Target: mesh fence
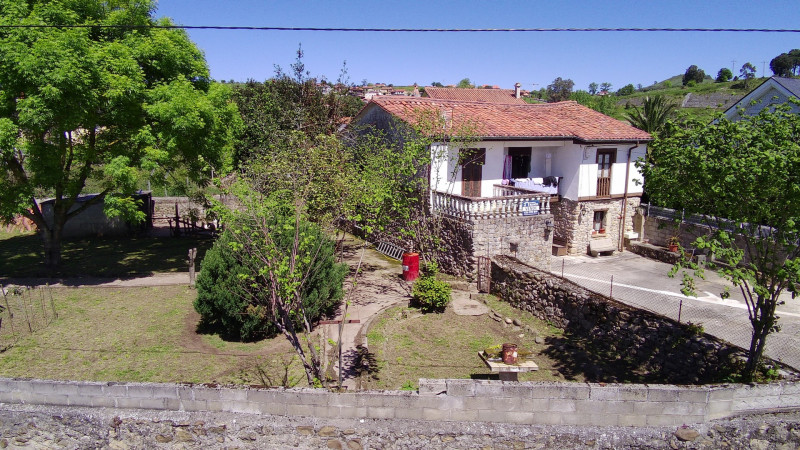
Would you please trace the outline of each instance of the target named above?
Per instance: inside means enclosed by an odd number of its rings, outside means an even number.
[[[667,317],[683,323],[690,323],[701,326],[705,332],[744,349],[749,349],[752,333],[747,310],[741,293],[731,288],[729,299],[720,299],[721,283],[697,281],[696,297],[682,295],[680,277],[668,278],[667,274],[670,266],[663,264],[662,272],[643,276],[637,265],[642,266],[642,257],[628,252],[611,258],[569,257],[552,258],[551,272],[586,288],[631,306]],[[778,308],[780,331],[767,338],[766,356],[800,369],[800,315],[784,311]]]

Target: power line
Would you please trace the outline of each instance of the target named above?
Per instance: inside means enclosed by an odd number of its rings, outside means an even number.
[[[744,28],[477,28],[473,29],[451,28],[338,28],[316,27],[275,27],[245,26],[179,25],[100,25],[78,24],[58,25],[36,24],[26,25],[0,25],[0,29],[29,28],[97,28],[120,29],[175,29],[198,30],[235,30],[258,31],[308,31],[331,32],[373,32],[448,33],[485,33],[508,32],[697,32],[772,33],[800,33],[800,29]]]

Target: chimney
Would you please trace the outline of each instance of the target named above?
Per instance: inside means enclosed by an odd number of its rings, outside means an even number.
[[[521,85],[518,81],[516,84],[515,82],[515,98],[519,99],[521,95],[520,92]]]
[[[414,83],[414,88],[412,92],[412,96],[415,97],[419,97],[421,96],[417,83]]]

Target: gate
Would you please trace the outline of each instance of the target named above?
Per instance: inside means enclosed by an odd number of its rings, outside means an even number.
[[[479,256],[477,259],[477,287],[479,292],[488,293],[490,292],[491,278],[491,258],[483,256]]]

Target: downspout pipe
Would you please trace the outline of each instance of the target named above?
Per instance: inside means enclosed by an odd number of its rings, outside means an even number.
[[[621,222],[619,238],[619,251],[624,253],[624,238],[626,221],[627,207],[628,191],[630,167],[632,152],[632,150],[638,148],[639,144],[637,140],[636,145],[628,149],[626,169],[622,210]]]

